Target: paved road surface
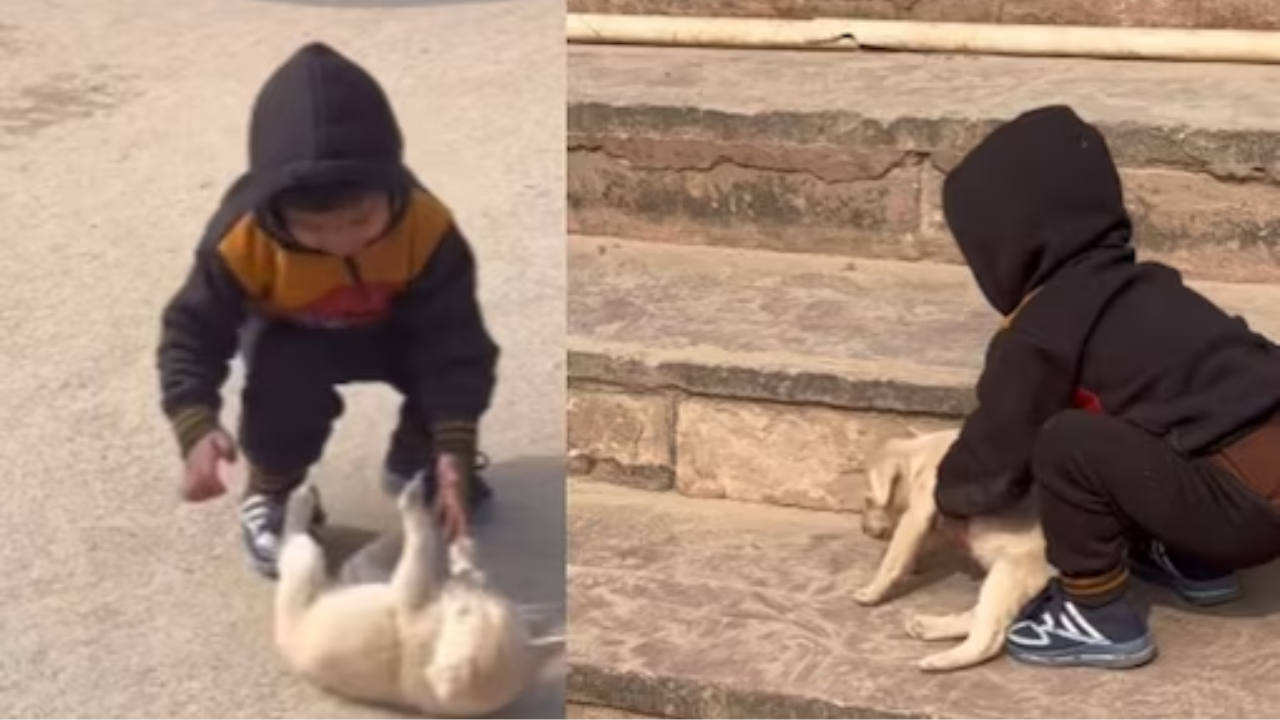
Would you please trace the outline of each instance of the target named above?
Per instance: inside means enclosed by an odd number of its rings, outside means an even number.
[[[362,10],[257,0],[5,0],[0,20],[0,395],[0,529],[0,716],[347,717],[377,712],[344,705],[286,675],[269,647],[269,587],[243,569],[229,502],[194,508],[178,506],[174,492],[176,455],[158,410],[153,358],[160,306],[179,281],[196,236],[222,189],[242,165],[249,102],[266,73],[307,38],[325,39],[370,67],[385,82],[406,128],[412,165],[453,205],[478,248],[486,310],[506,353],[499,398],[485,430],[504,501],[496,508],[487,548],[505,568],[502,581],[526,601],[561,604],[563,596],[563,491],[557,463],[563,449],[563,9],[556,0],[363,4]],[[336,523],[370,530],[390,518],[372,477],[390,422],[390,395],[363,389],[350,395],[350,409],[320,473]],[[549,688],[527,711],[553,718],[560,698]]]

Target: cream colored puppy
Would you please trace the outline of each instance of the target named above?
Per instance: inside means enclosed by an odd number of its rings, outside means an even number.
[[[911,636],[927,641],[964,639],[961,643],[945,651],[922,658],[919,668],[930,671],[956,670],[979,664],[999,655],[1007,630],[1021,608],[1047,585],[1054,572],[1045,559],[1045,543],[1038,521],[1028,507],[1004,514],[970,519],[963,533],[968,551],[986,572],[975,607],[965,612],[946,615],[915,615],[908,620],[907,631]],[[890,543],[873,580],[853,596],[862,605],[881,604],[895,584],[910,572],[928,535],[937,528],[939,514],[934,499],[938,465],[957,436],[958,430],[947,430],[890,440],[871,460],[868,473],[869,489],[863,520],[863,531],[880,540],[891,535]]]
[[[475,564],[472,542],[466,538],[450,545],[448,574],[439,581],[438,535],[430,509],[424,501],[422,482],[411,483],[397,501],[403,525],[403,549],[389,581],[352,584],[333,583],[328,576],[323,549],[307,530],[315,513],[316,493],[310,485],[294,493],[288,506],[275,603],[276,646],[288,664],[310,682],[349,699],[390,706],[434,716],[475,717],[490,714],[512,703],[539,680],[557,653],[552,650],[562,639],[532,640],[516,608],[489,587]]]

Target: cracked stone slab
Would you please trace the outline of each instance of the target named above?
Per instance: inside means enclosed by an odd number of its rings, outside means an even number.
[[[570,236],[568,260],[569,377],[573,380],[649,390],[665,388],[703,395],[760,401],[814,404],[848,409],[958,416],[968,411],[988,339],[998,326],[998,316],[986,305],[966,268],[940,264],[861,260]],[[1191,285],[1232,312],[1242,314],[1258,332],[1280,339],[1280,286],[1199,282]]]
[[[1123,164],[1190,168],[1231,176],[1280,177],[1280,96],[1267,92],[1274,81],[1273,67],[1257,65],[895,53],[823,53],[588,46],[571,46],[569,54],[570,134],[585,137],[617,131],[641,137],[659,132],[687,138],[701,137],[841,146],[849,144],[931,153],[962,150],[985,134],[991,125],[1032,107],[1053,102],[1069,104],[1105,130]]]
[[[1280,99],[1268,91],[1272,69],[1262,66],[888,53],[831,53],[575,46],[570,52],[568,192],[570,232],[656,241],[888,259],[961,262],[939,211],[941,176],[997,124],[1029,108],[1052,103],[1069,103],[1105,132],[1121,169],[1138,247],[1152,257],[1177,264],[1194,277],[1222,281],[1280,283],[1280,220],[1272,210],[1280,203]]]
[[[648,493],[600,483],[573,481],[570,487],[569,546],[570,702],[667,717],[969,717],[1210,718],[1269,717],[1280,703],[1280,686],[1273,682],[1273,647],[1260,639],[1280,634],[1280,585],[1273,567],[1246,574],[1247,598],[1212,614],[1191,611],[1163,592],[1140,586],[1137,595],[1152,606],[1152,622],[1162,656],[1148,668],[1124,672],[1037,669],[1001,658],[981,667],[944,676],[917,672],[913,662],[940,646],[907,638],[901,626],[906,613],[961,610],[974,600],[978,582],[942,551],[927,557],[911,590],[880,608],[866,609],[853,603],[850,592],[869,579],[883,546],[861,536],[852,515],[799,511],[723,501],[682,499],[671,493]]]

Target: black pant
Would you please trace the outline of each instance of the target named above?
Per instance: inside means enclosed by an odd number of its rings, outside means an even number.
[[[1120,419],[1071,409],[1054,417],[1041,429],[1032,455],[1033,474],[1036,480],[1049,562],[1066,575],[1088,576],[1108,572],[1123,562],[1127,539],[1143,534],[1163,542],[1173,551],[1221,570],[1241,569],[1261,564],[1280,556],[1280,513],[1223,467],[1208,457],[1192,459],[1178,453],[1162,440]]]
[[[320,459],[335,421],[342,415],[345,406],[336,388],[346,383],[375,381],[393,385],[403,396],[395,439],[429,448],[430,434],[425,411],[412,387],[407,370],[408,350],[405,341],[388,328],[330,331],[256,320],[248,323],[241,337],[241,352],[246,368],[239,435],[241,447],[254,469],[266,475],[281,478],[304,477],[307,469]]]

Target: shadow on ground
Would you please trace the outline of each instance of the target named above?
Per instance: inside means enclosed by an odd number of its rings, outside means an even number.
[[[563,458],[526,457],[495,464],[484,473],[494,490],[494,501],[476,516],[473,530],[481,561],[491,583],[529,613],[534,635],[562,634],[565,623],[566,550],[565,475]],[[335,524],[326,527],[321,538],[331,562],[331,572],[338,573],[342,562],[369,543],[377,540],[386,550],[376,553],[376,567],[367,579],[388,578],[399,555],[398,533],[383,535],[384,528],[367,528]],[[564,718],[565,691],[563,678],[544,683],[498,717],[541,718]]]
[[[1196,607],[1180,600],[1171,591],[1145,584],[1143,597],[1145,607],[1160,606],[1175,609],[1189,614],[1241,618],[1262,618],[1280,614],[1280,563],[1271,563],[1241,573],[1241,580],[1244,590],[1244,596],[1236,601],[1214,607]]]

